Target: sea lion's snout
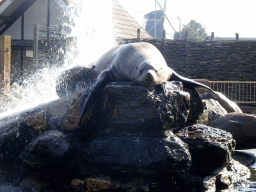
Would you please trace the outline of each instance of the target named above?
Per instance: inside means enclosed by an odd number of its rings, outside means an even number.
[[[144,86],[153,86],[157,84],[156,79],[157,79],[156,76],[156,72],[153,70],[148,70],[147,73],[144,74],[141,79],[141,84]]]

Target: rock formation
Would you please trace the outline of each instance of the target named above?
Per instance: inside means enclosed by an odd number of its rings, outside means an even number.
[[[17,114],[2,118],[0,126],[0,189],[28,189],[56,191],[97,191],[101,190],[134,191],[186,191],[199,190],[232,189],[238,186],[246,186],[249,175],[248,169],[232,159],[232,154],[235,149],[235,141],[230,133],[224,130],[220,130],[217,125],[213,127],[195,124],[203,110],[203,103],[196,91],[184,92],[180,82],[167,82],[155,87],[148,87],[134,86],[128,82],[114,82],[106,86],[104,93],[100,99],[100,104],[92,109],[89,123],[84,126],[78,126],[78,121],[80,117],[80,110],[79,105],[82,95],[69,96],[70,100],[64,98]]]

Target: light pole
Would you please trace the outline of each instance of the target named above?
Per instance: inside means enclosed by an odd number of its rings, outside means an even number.
[[[180,22],[179,29],[179,33],[180,39],[181,41],[181,18],[179,16],[178,19]]]

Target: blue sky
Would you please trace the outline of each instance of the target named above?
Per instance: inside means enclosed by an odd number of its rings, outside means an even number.
[[[215,32],[215,36],[222,37],[235,37],[235,33],[239,33],[240,37],[256,37],[256,26],[255,22],[256,14],[256,0],[214,0],[216,1],[208,0],[167,0],[166,14],[172,24],[177,32],[179,29],[179,22],[178,17],[182,18],[181,19],[181,25],[187,24],[191,19],[193,19],[201,23],[206,29],[206,31],[210,36],[211,32]],[[149,12],[155,10],[155,0],[117,0],[138,22],[139,24],[143,25],[143,16]],[[172,35],[174,32],[173,30],[167,22],[165,22],[165,27],[168,34]],[[164,0],[159,0],[160,4],[164,7]],[[157,5],[157,11],[159,8]]]

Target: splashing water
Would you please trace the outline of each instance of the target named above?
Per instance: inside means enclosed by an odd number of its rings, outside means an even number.
[[[88,64],[96,60],[100,56],[114,46],[115,46],[115,41],[113,33],[114,32],[113,28],[112,15],[112,0],[95,0],[91,1],[87,0],[76,1],[75,6],[82,5],[82,9],[80,13],[79,17],[75,18],[75,22],[76,26],[72,31],[72,36],[77,37],[77,46],[79,54],[78,61],[74,61],[78,63],[83,63],[82,65]]]
[[[91,1],[87,0],[72,0],[68,6],[62,8],[65,9],[65,14],[69,21],[63,23],[63,26],[71,28],[71,34],[65,34],[73,39],[67,48],[65,63],[60,67],[53,67],[49,68],[49,63],[45,62],[39,64],[47,66],[47,67],[41,69],[32,75],[23,77],[21,85],[13,83],[10,95],[2,95],[0,106],[0,117],[6,116],[19,111],[34,107],[43,103],[46,103],[58,99],[55,89],[55,81],[62,71],[66,70],[78,65],[83,66],[88,66],[104,53],[116,45],[114,34],[112,16],[112,0],[95,0]]]

